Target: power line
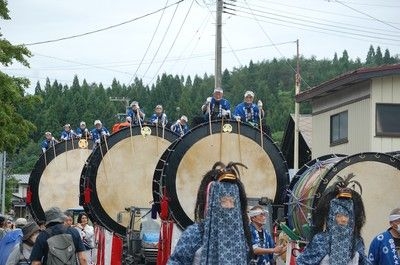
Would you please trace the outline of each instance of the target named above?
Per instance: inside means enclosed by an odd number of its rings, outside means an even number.
[[[296,26],[302,26],[310,28],[339,33],[345,34],[349,34],[362,37],[375,39],[377,38],[381,40],[387,40],[391,41],[398,42],[400,41],[400,39],[389,38],[383,37],[381,35],[387,35],[383,33],[379,33],[380,35],[380,36],[376,36],[365,34],[361,34],[358,29],[358,31],[354,31],[353,29],[349,28],[345,28],[341,30],[336,29],[341,27],[335,27],[335,29],[331,29],[325,27],[323,26],[334,27],[333,25],[327,25],[322,23],[318,23],[311,21],[302,21],[305,22],[306,23],[302,23],[295,21],[296,22],[288,21],[285,17],[285,16],[276,17],[272,17],[258,14],[256,16],[264,18],[273,20],[274,21],[279,21],[285,23],[290,23],[291,27]],[[240,12],[253,15],[251,12],[247,12],[243,10],[240,10]],[[368,32],[374,34],[378,34],[376,33],[370,32]],[[313,26],[312,24],[316,24],[318,25]],[[293,18],[288,18],[291,19],[295,19]]]
[[[156,34],[160,25],[166,9],[164,9],[161,15],[156,28],[149,43],[145,52],[134,74],[130,79],[128,83],[128,87],[130,85],[134,77],[135,78],[137,75],[137,73],[141,66],[143,61],[147,54],[153,41]],[[166,5],[167,7],[168,3],[169,0],[166,1]]]
[[[396,38],[400,38],[400,34],[390,34],[384,33],[381,29],[378,33],[370,30],[360,29],[355,29],[351,27],[345,26],[339,26],[337,22],[331,21],[337,24],[333,24],[321,23],[320,21],[316,22],[314,20],[306,19],[301,19],[293,17],[280,14],[277,14],[269,12],[257,10],[252,10],[262,14],[254,14],[254,15],[266,18],[274,19],[279,21],[288,22],[305,26],[320,28],[323,26],[329,27],[333,27],[335,31],[345,30],[350,31],[356,31],[351,34],[360,35],[361,33],[374,34],[378,34],[380,38],[388,40],[396,41],[400,40],[400,39],[385,38],[381,35]],[[239,7],[238,11],[247,14],[251,14],[248,12],[244,11],[244,9],[250,9],[242,6],[237,6]],[[273,17],[262,15],[263,13],[268,15],[275,16],[277,17]],[[302,22],[310,24],[309,25],[300,23]],[[293,19],[293,22],[289,21]]]
[[[80,34],[78,34],[66,37],[58,38],[56,39],[43,41],[24,44],[26,46],[30,46],[43,44],[57,42],[70,39],[77,38],[81,37],[100,32],[108,30],[117,27],[136,21],[144,18],[164,10],[172,6],[177,5],[185,0],[180,0],[176,2],[165,7],[136,18],[113,25],[103,28],[95,30]]]
[[[358,10],[349,6],[338,0],[334,0],[338,3],[356,12],[364,15],[383,24],[396,29],[399,30],[400,30],[400,28],[393,25],[382,20],[376,18],[364,12]]]
[[[176,12],[178,8],[178,4],[175,8],[174,12],[171,19],[169,23],[158,47],[155,54],[154,54],[152,59],[151,62],[147,68],[145,72],[142,76],[143,79],[144,77],[147,73],[156,57],[168,33],[175,16]]]
[[[179,36],[185,22],[188,16],[195,1],[193,0],[183,21],[182,22],[180,27],[166,55],[165,56],[163,61],[159,67],[156,73],[150,81],[150,83],[152,82],[159,72],[162,66],[164,65],[165,61],[169,55],[178,37]]]

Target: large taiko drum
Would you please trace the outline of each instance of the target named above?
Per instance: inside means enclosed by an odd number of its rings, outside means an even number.
[[[30,175],[27,194],[27,204],[32,216],[36,221],[45,220],[44,211],[51,207],[58,207],[64,210],[77,207],[79,204],[79,184],[82,167],[83,167],[93,148],[91,140],[82,139],[80,140],[76,139],[61,142],[50,148],[43,154],[40,157],[36,163]]]
[[[285,211],[290,227],[294,228],[300,234],[304,237],[308,237],[310,225],[311,225],[311,213],[310,209],[312,209],[315,202],[320,198],[321,194],[317,192],[321,182],[326,173],[339,161],[345,157],[344,155],[339,155],[334,154],[323,156],[310,161],[301,167],[292,180],[289,186],[287,194],[288,201],[285,204]]]
[[[240,122],[216,120],[210,123],[204,123],[194,128],[170,147],[163,156],[165,160],[163,168],[155,171],[153,195],[155,203],[160,201],[160,194],[167,194],[170,200],[169,207],[173,217],[180,227],[184,228],[193,223],[194,209],[198,188],[205,173],[210,170],[215,162],[220,161],[226,164],[231,161],[243,163],[248,169],[239,167],[243,184],[249,198],[269,197],[277,205],[282,204],[284,200],[284,194],[289,182],[287,165],[280,150],[270,138],[255,127]]]
[[[381,153],[360,153],[340,159],[322,175],[318,177],[320,180],[313,193],[309,193],[308,196],[303,196],[305,188],[296,187],[292,190],[294,197],[304,199],[303,203],[307,203],[307,198],[313,200],[311,207],[303,207],[305,215],[311,214],[313,209],[317,206],[319,196],[322,195],[326,188],[337,180],[337,176],[345,177],[352,172],[355,176],[352,180],[358,181],[362,187],[362,197],[366,214],[366,223],[361,232],[367,247],[375,235],[388,227],[388,218],[389,213],[393,208],[398,207],[398,201],[400,189],[400,161],[392,156]],[[292,222],[301,225],[301,215],[291,215]],[[309,174],[299,178],[311,178]],[[306,182],[303,179],[299,184]]]
[[[124,236],[130,220],[129,212],[125,209],[138,208],[151,208],[153,198],[152,197],[153,174],[157,164],[162,154],[178,136],[169,130],[153,125],[147,125],[143,126],[134,126],[123,129],[113,134],[105,141],[93,151],[82,170],[80,191],[81,197],[81,203],[90,216],[93,221],[98,223],[111,231]]]

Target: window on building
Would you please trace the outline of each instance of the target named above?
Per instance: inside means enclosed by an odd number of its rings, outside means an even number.
[[[400,104],[387,104],[377,103],[376,106],[376,136],[389,136],[394,137],[392,136],[400,137],[400,125],[399,121],[400,113]]]
[[[331,116],[330,119],[330,143],[331,145],[335,145],[345,143],[349,142],[348,141],[348,111],[345,111]]]

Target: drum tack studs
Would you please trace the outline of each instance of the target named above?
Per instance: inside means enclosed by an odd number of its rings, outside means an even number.
[[[151,128],[147,126],[143,127],[142,126],[141,133],[144,138],[145,137],[149,135],[151,135]]]
[[[88,148],[88,141],[85,139],[80,139],[78,143],[79,148],[84,149]]]
[[[227,133],[231,133],[232,131],[232,125],[230,124],[224,124],[222,130],[223,132]]]

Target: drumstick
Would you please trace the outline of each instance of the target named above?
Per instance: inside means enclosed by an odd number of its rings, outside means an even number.
[[[133,139],[132,124],[131,122],[129,127],[130,129],[130,139],[132,154],[134,154],[134,150]]]
[[[105,134],[103,135],[106,148],[107,154],[109,151],[107,139]],[[111,158],[111,154],[108,155],[108,156],[111,169],[113,168]]]
[[[156,128],[156,135],[157,139],[156,144],[156,156],[158,156],[159,152],[159,143],[158,128],[158,120],[157,118],[157,123],[155,124]]]
[[[164,139],[164,138],[165,132],[164,134],[165,130],[165,116],[166,118],[165,114],[165,110],[162,116],[162,139]]]
[[[240,120],[237,120],[238,133],[238,137],[239,151],[240,162],[242,163],[241,147],[241,136],[240,129],[241,123],[240,125]]]
[[[44,156],[45,166],[47,166],[47,160],[46,153],[47,149],[43,154]]]
[[[260,141],[261,147],[263,150],[263,137],[262,122],[262,107],[263,105],[261,100],[258,100],[259,115],[260,129]]]
[[[52,141],[52,146],[54,158],[53,159],[57,158],[56,157],[56,153],[55,146],[56,143],[53,139]]]
[[[104,159],[104,154],[102,149],[101,142],[97,143],[99,144],[97,148],[100,149],[101,156],[102,158],[102,162]],[[102,163],[105,177],[107,182],[108,182],[107,173],[105,165],[105,163]]]
[[[219,160],[222,161],[222,147],[223,143],[222,145],[223,135],[223,130],[224,120],[224,116],[222,116],[221,119],[221,123],[220,138],[220,156]]]
[[[208,109],[209,123],[209,127],[210,135],[212,135],[212,131],[211,118],[211,102],[209,102],[207,107]]]
[[[138,113],[140,113],[140,109],[138,107],[137,112],[138,121],[140,128],[141,132],[142,130],[142,126],[140,118],[140,114]]]
[[[68,139],[66,139],[65,141],[64,139],[65,145],[65,158],[67,172],[68,170]]]

